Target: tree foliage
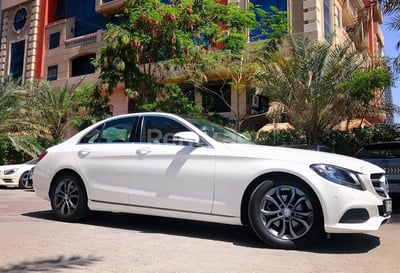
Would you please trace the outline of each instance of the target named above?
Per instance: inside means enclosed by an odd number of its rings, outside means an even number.
[[[375,72],[368,71],[365,60],[350,44],[337,45],[327,42],[311,41],[301,36],[293,36],[289,39],[286,53],[271,54],[269,58],[263,62],[255,74],[255,78],[257,82],[257,92],[269,95],[272,101],[276,101],[284,105],[284,114],[294,127],[304,129],[308,144],[316,144],[323,131],[337,125],[340,121],[347,120],[349,116],[360,112],[361,108],[359,102],[353,98],[356,97],[364,103],[369,98],[372,91],[377,87],[381,88],[388,83],[387,76],[389,71],[379,70]],[[363,89],[357,89],[357,81],[368,79],[363,85]]]
[[[74,100],[74,90],[79,86],[80,82],[69,87],[68,82],[54,90],[48,82],[37,80],[30,84],[28,93],[25,98],[26,103],[25,108],[26,111],[22,117],[26,122],[24,128],[33,132],[38,136],[49,136],[53,139],[60,141],[66,137],[67,127],[67,121],[71,120],[75,114],[73,110]]]
[[[400,139],[400,133],[398,129],[395,125],[387,125],[387,126],[356,128],[347,131],[335,130],[324,130],[321,135],[318,143],[314,144],[324,145],[332,149],[335,153],[353,156],[352,155],[362,147],[368,144],[380,142],[399,141]],[[282,146],[295,145],[300,147],[301,145],[306,144],[304,136],[305,134],[304,130],[300,129],[291,129],[289,130],[265,131],[257,133],[253,132],[246,132],[245,134],[252,137],[251,138],[254,142],[261,145]]]
[[[178,85],[171,84],[166,84],[164,88],[165,89],[165,93],[155,99],[152,103],[143,105],[139,110],[148,111],[159,111],[164,112],[175,113],[180,115],[200,118],[203,114],[203,108],[199,105],[188,99],[182,92]]]
[[[355,72],[350,80],[338,84],[335,88],[343,89],[344,94],[347,94],[352,99],[360,101],[364,106],[368,106],[370,102],[374,99],[376,94],[373,92],[376,90],[382,90],[386,87],[391,86],[392,82],[390,71],[386,68],[378,68],[371,71],[361,71]]]
[[[25,92],[25,89],[21,86],[20,82],[15,80],[11,77],[6,77],[0,80],[0,133],[8,133],[12,132],[16,130],[15,122],[14,122],[18,114],[19,107],[20,101],[16,98]]]
[[[109,97],[105,94],[101,92],[97,85],[87,83],[82,87],[80,86],[75,89],[74,94],[72,108],[75,114],[72,118],[71,122],[73,128],[79,131],[95,123],[96,122],[111,116],[111,107]]]
[[[246,44],[246,29],[256,25],[256,17],[253,9],[244,10],[235,3],[221,4],[213,0],[173,0],[166,4],[159,0],[127,0],[121,14],[117,15],[118,24],[108,24],[104,37],[104,43],[100,50],[100,57],[95,61],[95,65],[100,68],[100,82],[110,91],[119,84],[123,83],[128,93],[135,91],[139,91],[139,105],[153,101],[161,89],[160,83],[166,71],[173,70],[179,70],[184,74],[194,70],[201,70],[209,68],[206,64],[211,56],[217,57],[219,54],[211,54],[221,50],[240,51]]]
[[[380,0],[384,14],[386,14],[389,19],[389,20],[388,24],[390,29],[400,31],[400,0]],[[393,67],[396,72],[400,72],[400,54],[398,54],[398,56],[393,59]],[[397,49],[400,53],[400,39],[397,43]]]
[[[58,143],[67,137],[67,131],[71,129],[71,126],[78,130],[82,129],[93,123],[105,118],[109,115],[109,101],[108,97],[101,94],[98,88],[92,84],[81,86],[83,79],[74,84],[70,85],[67,82],[62,86],[55,89],[47,82],[38,80],[24,85],[9,79],[4,79],[0,85],[0,93],[1,115],[0,132],[6,140],[5,146],[7,151],[14,151],[14,153],[23,153],[28,155],[32,158],[37,156],[44,148]]]
[[[57,141],[61,141],[67,136],[67,132],[71,126],[76,129],[80,130],[110,115],[109,102],[108,97],[100,93],[99,89],[95,85],[91,84],[82,85],[83,79],[73,84],[66,82],[61,86],[55,89],[47,82],[38,80],[34,81],[27,88],[30,90],[25,95],[24,99],[25,103],[23,106],[23,115],[21,115],[19,124],[24,131],[29,131],[39,137],[49,137]]]

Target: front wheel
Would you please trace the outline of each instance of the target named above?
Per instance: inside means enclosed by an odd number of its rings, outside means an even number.
[[[29,171],[24,172],[20,177],[19,182],[19,188],[24,189],[32,189],[32,183],[31,183],[29,175]]]
[[[73,174],[64,174],[55,179],[54,186],[52,186],[50,195],[51,201],[51,206],[53,211],[58,219],[64,221],[71,222],[75,222],[83,218],[88,212],[86,191],[80,178]]]
[[[275,248],[294,249],[311,243],[320,238],[322,231],[323,215],[318,201],[314,193],[299,180],[287,177],[264,181],[255,189],[250,198],[249,205],[249,220],[252,228],[259,238],[267,244]]]

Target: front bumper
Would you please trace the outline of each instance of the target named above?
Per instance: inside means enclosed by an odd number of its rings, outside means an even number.
[[[315,190],[320,200],[324,216],[324,228],[327,233],[354,233],[375,231],[379,229],[381,225],[390,219],[392,210],[391,203],[387,190],[384,185],[380,185],[371,179],[372,175],[360,175],[363,185],[363,190],[355,189],[337,184],[315,177],[314,180],[319,179],[318,184],[320,185]]]
[[[19,185],[19,183],[15,178],[11,177],[0,177],[0,186],[13,187],[18,187]]]

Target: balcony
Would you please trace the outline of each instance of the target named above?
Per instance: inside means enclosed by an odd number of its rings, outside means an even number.
[[[67,49],[75,47],[80,47],[84,45],[95,44],[100,43],[101,39],[101,31],[98,31],[98,32],[86,35],[73,38],[69,39],[65,41],[65,48]]]
[[[109,17],[115,14],[119,11],[120,11],[124,4],[125,0],[96,0],[96,12],[100,13],[107,17]]]
[[[353,26],[357,21],[357,10],[353,5],[350,0],[346,0],[343,5],[343,19],[342,19],[344,27],[345,26]]]
[[[26,0],[2,0],[4,1],[0,1],[0,6],[1,10],[6,10],[14,7],[18,7],[19,5],[24,4],[25,1],[26,3]]]
[[[384,23],[383,22],[383,16],[381,7],[379,1],[376,1],[375,5],[373,5],[373,17],[374,21],[380,24]]]

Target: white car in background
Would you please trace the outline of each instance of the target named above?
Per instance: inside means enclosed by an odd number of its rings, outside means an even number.
[[[33,172],[33,185],[37,196],[50,201],[53,212],[59,220],[72,222],[80,220],[91,210],[144,214],[238,225],[249,225],[263,242],[275,248],[297,248],[316,241],[325,233],[350,233],[375,231],[391,217],[392,201],[388,195],[388,185],[383,169],[366,161],[335,154],[289,148],[265,146],[251,144],[245,137],[233,131],[203,120],[182,117],[165,113],[136,113],[109,118],[87,128],[61,144],[51,147],[41,154]]]
[[[29,161],[22,164],[18,164],[4,165],[0,166],[0,186],[13,187],[18,187],[24,189],[32,189],[32,181],[30,175],[30,171],[35,165],[37,159],[33,159]]]

